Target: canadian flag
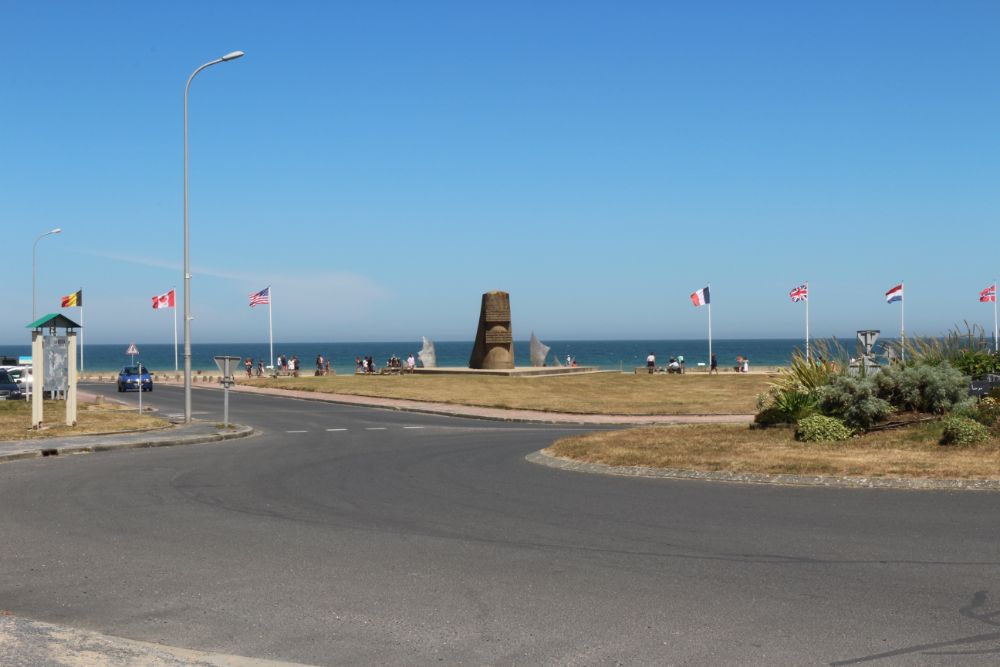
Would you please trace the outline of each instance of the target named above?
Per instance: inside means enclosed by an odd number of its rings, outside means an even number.
[[[173,289],[162,295],[152,297],[152,305],[153,309],[166,308],[175,308],[175,290]]]

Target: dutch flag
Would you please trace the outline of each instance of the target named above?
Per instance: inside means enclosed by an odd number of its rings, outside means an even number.
[[[885,294],[887,303],[891,303],[903,300],[903,284],[901,283],[888,290]]]

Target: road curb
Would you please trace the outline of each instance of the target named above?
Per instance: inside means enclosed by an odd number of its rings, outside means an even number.
[[[945,491],[1000,491],[1000,480],[973,479],[969,480],[948,479],[894,478],[868,477],[843,477],[727,472],[666,468],[653,468],[637,466],[615,466],[575,461],[553,456],[541,450],[529,454],[524,458],[532,463],[567,471],[618,476],[752,484],[765,484],[785,486],[803,486],[833,488]]]
[[[251,426],[235,425],[230,430],[184,436],[180,435],[172,437],[137,439],[133,441],[118,442],[100,441],[101,436],[73,436],[77,438],[92,440],[88,442],[49,446],[51,443],[40,442],[27,445],[28,449],[9,453],[0,453],[0,463],[35,458],[103,452],[132,449],[179,446],[210,443],[248,437],[256,432]]]
[[[275,396],[290,399],[396,411],[499,422],[560,425],[615,426],[636,426],[678,425],[710,423],[715,424],[747,424],[753,421],[753,415],[731,414],[626,415],[602,415],[537,411],[539,416],[531,416],[515,414],[476,414],[476,410],[514,413],[528,411],[472,406],[464,406],[468,411],[437,407],[450,404],[437,404],[413,405],[422,402],[411,399],[385,399],[356,395],[323,394],[316,392],[301,392],[308,395],[290,394],[296,390],[244,387],[236,385],[232,391],[248,395]],[[410,404],[398,405],[382,403],[378,401],[405,401]],[[222,390],[212,386],[199,386],[195,389]]]

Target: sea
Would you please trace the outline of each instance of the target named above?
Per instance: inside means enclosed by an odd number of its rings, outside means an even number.
[[[708,363],[708,345],[705,339],[687,340],[562,340],[542,341],[551,348],[546,361],[549,366],[555,365],[554,357],[565,365],[569,356],[581,366],[591,366],[606,370],[628,370],[645,365],[646,356],[653,352],[659,365],[665,365],[670,357],[683,356],[688,369]],[[354,372],[356,358],[371,356],[380,367],[393,355],[404,360],[411,351],[416,357],[422,346],[420,341],[398,341],[394,342],[274,342],[274,355],[298,356],[303,372],[314,369],[317,355],[322,355],[339,374]],[[173,344],[137,344],[139,355],[135,357],[126,354],[129,344],[86,344],[83,352],[83,371],[108,372],[138,360],[155,372],[172,372],[175,367],[175,349]],[[713,339],[713,348],[720,367],[735,366],[737,356],[748,358],[752,366],[783,366],[789,364],[794,351],[804,347],[803,339]],[[213,356],[229,355],[244,358],[263,359],[266,367],[270,363],[268,343],[192,343],[192,369],[217,370]],[[472,341],[434,341],[438,366],[467,367],[472,348]],[[528,341],[515,341],[515,366],[530,366]],[[30,356],[30,345],[0,345],[0,356]],[[178,365],[183,369],[183,343],[178,347]]]

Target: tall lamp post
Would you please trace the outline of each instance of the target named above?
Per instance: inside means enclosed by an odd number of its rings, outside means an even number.
[[[61,228],[55,228],[42,234],[34,241],[32,253],[32,321],[37,320],[36,307],[36,249],[39,241],[46,236],[61,233]]]
[[[188,78],[184,94],[184,150],[183,183],[183,260],[184,306],[184,419],[186,424],[192,422],[191,399],[191,365],[190,314],[190,277],[188,201],[188,100],[190,85],[197,74],[208,67],[242,57],[245,53],[241,51],[233,51],[219,58],[204,64],[197,68]]]

